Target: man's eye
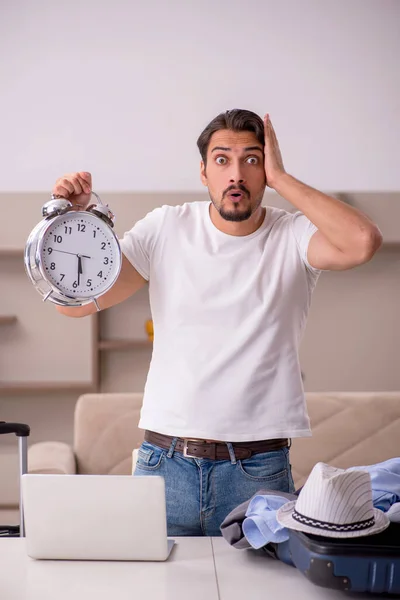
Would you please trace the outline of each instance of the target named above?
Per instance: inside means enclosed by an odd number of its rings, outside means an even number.
[[[222,165],[226,164],[226,158],[222,156],[220,156],[216,158],[216,160],[217,164]]]
[[[256,157],[248,157],[247,162],[250,164],[258,164],[258,158]]]

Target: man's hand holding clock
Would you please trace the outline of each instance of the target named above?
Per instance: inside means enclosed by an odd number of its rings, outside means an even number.
[[[113,230],[114,214],[92,189],[92,178],[89,172],[78,172],[65,175],[57,180],[52,191],[52,200],[46,203],[42,209],[43,219],[30,234],[25,251],[25,264],[28,275],[44,298],[65,306],[80,306],[84,304],[94,302],[98,311],[97,298],[106,293],[117,280],[122,265],[122,256],[118,239]],[[98,199],[94,204],[90,202],[92,194]]]
[[[57,180],[52,191],[53,197],[66,198],[79,210],[85,210],[87,207],[91,197],[92,187],[92,177],[90,172],[78,172],[67,174]]]

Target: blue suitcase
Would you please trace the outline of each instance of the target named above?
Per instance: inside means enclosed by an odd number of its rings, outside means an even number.
[[[291,530],[290,537],[284,552],[280,559],[287,563],[292,562],[310,581],[319,586],[339,590],[355,592],[368,592],[376,594],[400,594],[400,523],[391,523],[387,529],[380,533],[375,535],[356,538],[330,538],[311,535]]]

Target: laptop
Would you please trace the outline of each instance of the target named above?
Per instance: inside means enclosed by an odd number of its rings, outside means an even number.
[[[37,474],[24,474],[21,480],[27,554],[36,559],[148,561],[165,561],[170,554],[174,541],[167,538],[165,480],[161,476],[89,475]]]

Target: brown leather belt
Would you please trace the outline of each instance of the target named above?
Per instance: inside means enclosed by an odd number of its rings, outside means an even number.
[[[205,458],[213,460],[229,460],[230,456],[226,442],[214,442],[202,439],[184,438],[178,438],[177,442],[175,446],[175,451],[182,453],[185,457],[196,458]],[[232,444],[235,455],[238,460],[249,458],[255,454],[276,450],[287,447],[290,442],[286,439],[275,439],[250,442],[237,442]],[[146,430],[144,437],[145,441],[155,445],[164,449],[170,449],[174,437]]]

